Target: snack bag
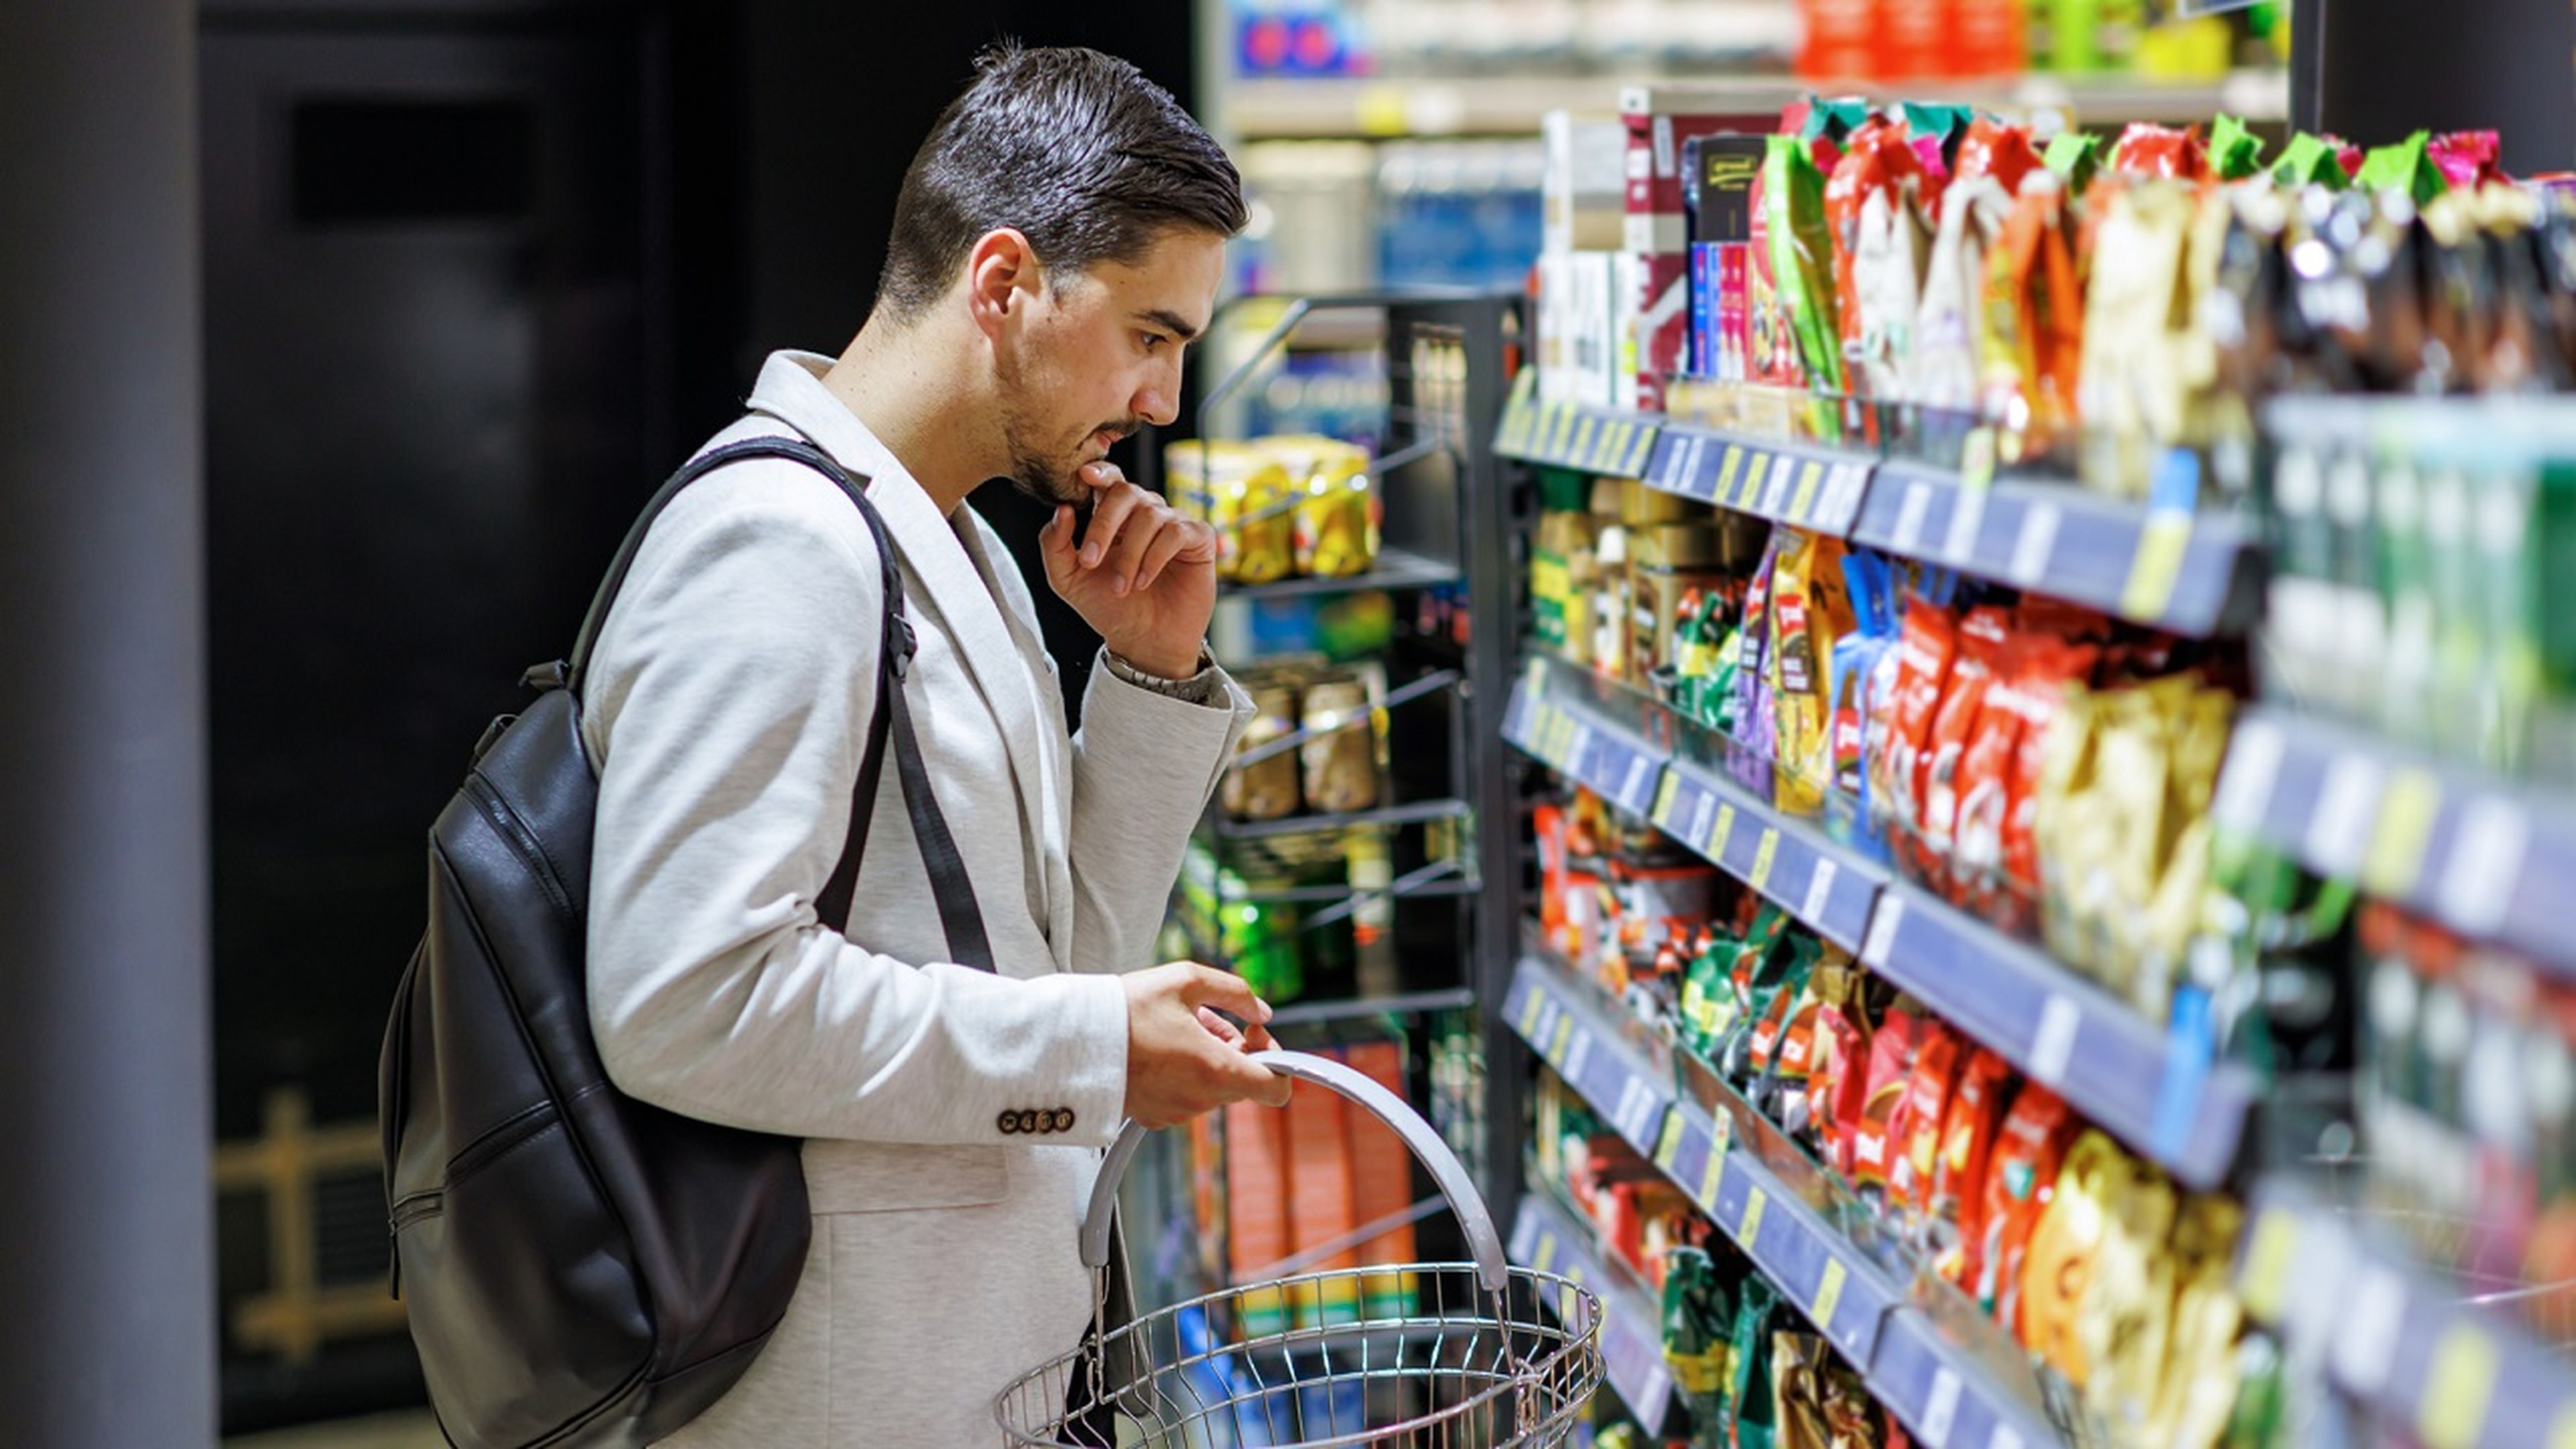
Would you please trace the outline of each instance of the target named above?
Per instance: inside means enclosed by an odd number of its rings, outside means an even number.
[[[2059,717],[2051,729],[2035,805],[2032,835],[2040,870],[2039,908],[2044,940],[2061,959],[2089,974],[2096,970],[2095,907],[2111,898],[2108,881],[2120,843],[2117,806],[2095,800],[2098,747],[2118,695],[2069,692],[2061,703]],[[2136,786],[2123,786],[2123,798],[2135,799]]]
[[[1973,1289],[1982,1255],[1986,1180],[1991,1152],[2005,1113],[2006,1096],[2013,1074],[2008,1062],[1990,1050],[1978,1046],[1961,1071],[1951,1093],[1940,1131],[1927,1209],[1935,1270],[1962,1289]]]
[[[2420,130],[2404,141],[2369,150],[2355,184],[2370,191],[2398,190],[2406,192],[2419,207],[2439,196],[2451,185],[2431,154],[2431,134]]]
[[[2180,131],[2142,121],[2128,126],[2113,151],[2110,171],[2170,180],[2197,181],[2209,179],[2208,153],[2197,125]]]
[[[1809,1039],[1802,1118],[1821,1162],[1835,1166],[1840,1159],[1839,1102],[1847,1078],[1866,1075],[1865,1041],[1853,1024],[1861,982],[1860,969],[1848,954],[1828,942],[1809,982],[1814,1009],[1807,1027]]]
[[[1875,116],[1861,127],[1826,178],[1823,203],[1831,245],[1838,328],[1846,350],[1852,349],[1859,340],[1858,297],[1853,269],[1859,245],[1858,222],[1862,199],[1873,191],[1896,184],[1897,176],[1891,174],[1891,162],[1905,173],[1919,173],[1922,166],[1897,123]]]
[[[1958,177],[1945,189],[1938,227],[1925,269],[1920,312],[1913,330],[1913,352],[1903,371],[1904,397],[1927,407],[1965,409],[1975,406],[1982,369],[1976,313],[1982,301],[1985,253],[2010,210],[2011,198],[1992,176]]]
[[[1776,619],[1770,601],[1776,565],[1787,530],[1775,530],[1748,588],[1736,665],[1733,740],[1747,747],[1728,762],[1746,787],[1768,796],[1773,786],[1762,763],[1777,758],[1776,725],[1768,657],[1776,639]]]
[[[1732,1339],[1732,1443],[1735,1449],[1772,1449],[1777,1414],[1769,1376],[1768,1351],[1772,1323],[1781,1306],[1780,1296],[1760,1274],[1749,1274],[1739,1286]]]
[[[1832,788],[1854,805],[1855,832],[1865,847],[1875,840],[1867,782],[1867,724],[1871,716],[1870,686],[1879,660],[1892,644],[1894,632],[1888,569],[1884,559],[1864,551],[1846,550],[1841,560],[1845,591],[1851,605],[1854,626],[1834,641],[1829,682],[1829,740]]]
[[[1925,862],[1920,843],[1925,777],[1933,746],[1933,726],[1958,650],[1958,631],[1953,615],[1916,597],[1906,608],[1899,651],[1900,661],[1889,728],[1882,733],[1885,769],[1872,783],[1880,806],[1890,824],[1889,837],[1899,861],[1911,860],[1919,870]]]
[[[1959,625],[1957,653],[1935,717],[1930,725],[1921,771],[1920,850],[1915,862],[1923,880],[1946,889],[1952,878],[1950,867],[1958,809],[1960,768],[1984,708],[1986,692],[2001,662],[2009,615],[1999,606],[1985,605],[1971,610]]]
[[[1666,1255],[1661,1299],[1663,1350],[1674,1388],[1681,1394],[1694,1423],[1715,1438],[1727,1421],[1728,1389],[1733,1369],[1731,1344],[1728,1337],[1733,1311],[1728,1291],[1709,1253],[1697,1247],[1681,1247]]]
[[[1987,256],[1980,347],[1984,371],[1981,411],[2026,440],[2026,451],[2044,451],[2055,437],[2073,426],[2082,359],[2083,295],[2079,287],[2065,215],[2065,195],[2052,172],[2039,171],[2016,200]]]
[[[1945,181],[1960,170],[1962,146],[1979,118],[1973,106],[1906,101],[1900,111],[1908,135],[1927,174],[1939,181]],[[1935,195],[1926,197],[1927,203],[1938,201]]]
[[[1774,636],[1770,657],[1778,721],[1774,756],[1779,766],[1774,803],[1791,814],[1812,815],[1818,811],[1834,771],[1830,723],[1829,672],[1836,641],[1853,631],[1853,618],[1841,567],[1845,549],[1840,539],[1785,529],[1786,538],[1775,565],[1771,598]]]
[[[1900,1110],[1907,1093],[1918,1045],[1929,1036],[1920,1017],[1911,1009],[1898,1005],[1887,1010],[1869,1039],[1868,1066],[1857,1119],[1844,1120],[1840,1127],[1850,1146],[1850,1178],[1865,1191],[1873,1187],[1887,1193],[1897,1157],[1902,1150]]]
[[[1901,1149],[1890,1171],[1889,1198],[1919,1220],[1930,1207],[1941,1134],[1947,1114],[1950,1095],[1961,1065],[1971,1049],[1951,1027],[1937,1022],[1932,1024],[1916,1053],[1901,1112],[1903,1125]]]
[[[2096,133],[2068,130],[2052,138],[2044,153],[2044,164],[2064,182],[2071,195],[2085,194],[2105,160],[2109,147],[2106,139]]]
[[[1832,1430],[1826,1415],[1822,1379],[1827,1353],[1825,1340],[1808,1333],[1783,1331],[1771,1335],[1771,1379],[1777,1415],[1775,1449],[1832,1449]]]
[[[2159,1170],[2120,1153],[2105,1170],[2102,1198],[2106,1208],[2102,1236],[2076,1327],[2091,1374],[2089,1400],[2115,1422],[2142,1434],[2156,1406],[2167,1362],[2176,1286],[2177,1260],[2168,1250],[2177,1208],[2175,1189]]]
[[[1818,390],[1835,394],[1844,390],[1839,326],[1835,313],[1832,242],[1824,205],[1824,178],[1808,148],[1794,138],[1774,136],[1770,141],[1764,169],[1763,204],[1770,222],[1767,237],[1773,285],[1795,341],[1805,380]]]
[[[2008,199],[2019,195],[2025,178],[2046,168],[2029,126],[2008,124],[1991,117],[1979,117],[1969,126],[1960,145],[1953,180],[1990,178]]]
[[[2238,1388],[2236,1344],[2242,1327],[2242,1308],[2234,1288],[2234,1254],[2242,1233],[2242,1211],[2231,1200],[2215,1195],[2196,1195],[2183,1202],[2170,1244],[2176,1287],[2167,1355],[2157,1402],[2146,1426],[2146,1442],[2175,1445],[2177,1449],[2213,1449],[2226,1428]]]
[[[2080,1125],[2061,1099],[2037,1082],[2022,1083],[1996,1135],[1982,1192],[1983,1246],[1979,1258],[1975,1297],[1997,1322],[2027,1345],[2035,1341],[2024,1327],[2021,1310],[2024,1269],[2032,1228],[2051,1203],[2062,1157]]]
[[[2003,842],[2009,806],[2008,790],[2013,761],[2021,745],[2029,710],[2023,696],[2021,656],[2030,646],[2028,635],[2008,635],[1987,688],[1975,730],[1955,776],[1956,814],[1952,829],[1951,872],[1956,900],[1992,920],[2007,924],[2012,916],[2003,871]]]
[[[2208,145],[2209,166],[2216,179],[2223,181],[2245,180],[2260,175],[2264,168],[2261,158],[2262,142],[2239,117],[2223,114],[2214,119]]]
[[[2509,182],[2500,165],[2500,136],[2495,130],[2455,132],[2431,139],[2427,149],[2429,157],[2451,188],[2471,190]]]
[[[2071,689],[2079,689],[2090,678],[2100,651],[2094,646],[2056,638],[2024,636],[2008,701],[2018,714],[2018,740],[2009,759],[2000,850],[2011,915],[1998,923],[2025,934],[2037,924],[2040,886],[2039,848],[2036,833],[2042,782],[2052,750],[2052,737]]]
[[[2322,186],[2332,191],[2341,191],[2353,183],[2363,160],[2358,150],[2339,140],[2303,131],[2292,137],[2270,172],[2275,182],[2286,187]]]
[[[2075,1138],[2058,1173],[2053,1197],[2032,1229],[2022,1270],[2021,1325],[2023,1342],[2080,1388],[2089,1382],[2093,1368],[2085,1319],[2102,1248],[2118,1209],[2113,1196],[2127,1176],[2128,1166],[2115,1144],[2097,1129],[2086,1128]]]
[[[2145,182],[2122,187],[2095,203],[2096,224],[2081,340],[2077,406],[2089,432],[2141,446],[2147,440],[2167,441],[2183,437],[2193,378],[2176,357],[2169,333],[2177,318],[2189,318],[2184,301],[2187,249],[2199,208],[2193,188],[2173,183]]]

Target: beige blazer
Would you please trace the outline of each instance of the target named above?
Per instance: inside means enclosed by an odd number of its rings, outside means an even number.
[[[653,528],[602,631],[586,688],[584,738],[600,771],[589,938],[592,1019],[610,1076],[627,1093],[705,1119],[802,1137],[814,1219],[812,1249],[786,1322],[728,1398],[666,1443],[677,1449],[834,1449],[998,1443],[989,1401],[1013,1376],[1076,1344],[1091,1312],[1075,1231],[1100,1155],[1121,1122],[1126,1045],[1123,989],[1106,975],[1146,965],[1188,835],[1251,708],[1221,675],[1204,705],[1092,671],[1081,737],[1069,738],[1053,663],[1042,648],[1028,589],[999,540],[970,508],[944,518],[917,482],[819,381],[826,358],[781,352],[767,362],[747,417],[709,445],[796,427],[870,483],[899,559],[920,652],[905,685],[936,794],[972,877],[1000,975],[943,963],[946,948],[891,759],[883,775],[846,937],[818,925],[813,903],[840,853],[876,686],[881,577],[865,522],[829,480],[785,460],[736,463],[685,489]]]

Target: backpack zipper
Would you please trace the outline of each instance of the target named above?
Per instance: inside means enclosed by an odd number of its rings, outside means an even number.
[[[568,922],[578,923],[568,891],[564,888],[536,836],[479,771],[467,775],[465,788],[485,817],[530,870],[556,910]]]

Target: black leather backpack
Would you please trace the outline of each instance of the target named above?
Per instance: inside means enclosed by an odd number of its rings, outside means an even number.
[[[914,649],[894,552],[862,482],[805,441],[765,437],[710,450],[664,484],[629,533],[591,607],[570,661],[530,671],[539,696],[521,715],[495,720],[429,839],[429,923],[397,989],[380,1065],[380,1101],[394,1274],[443,1433],[469,1449],[639,1445],[667,1435],[708,1408],[740,1378],[783,1316],[799,1277],[811,1229],[798,1140],[695,1121],[623,1095],[606,1077],[586,1006],[586,918],[597,779],[580,734],[580,686],[599,631],[649,526],[681,488],[719,466],[754,456],[794,459],[831,477],[867,519],[885,575],[878,690],[843,855],[816,902],[825,924],[845,927],[888,737],[955,961],[989,970],[993,963],[971,886],[930,788],[901,686]]]

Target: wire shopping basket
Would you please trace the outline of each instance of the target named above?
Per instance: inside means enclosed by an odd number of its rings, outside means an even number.
[[[1600,1300],[1566,1278],[1509,1267],[1487,1208],[1462,1163],[1397,1094],[1347,1065],[1303,1053],[1267,1050],[1252,1058],[1275,1071],[1325,1086],[1388,1123],[1429,1170],[1463,1229],[1473,1262],[1379,1266],[1306,1275],[1234,1288],[1143,1315],[1116,1329],[1103,1326],[1116,1190],[1145,1133],[1131,1122],[1105,1160],[1082,1230],[1082,1255],[1095,1274],[1095,1325],[1091,1342],[1021,1376],[996,1397],[995,1413],[1010,1449],[1219,1449],[1256,1445],[1285,1449],[1537,1449],[1562,1444],[1602,1380]]]

